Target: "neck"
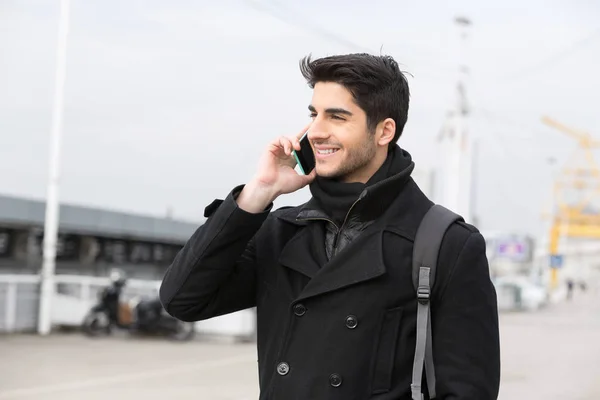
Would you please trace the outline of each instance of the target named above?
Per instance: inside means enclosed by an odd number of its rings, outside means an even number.
[[[347,183],[367,183],[371,178],[381,167],[385,161],[387,157],[388,153],[387,148],[382,149],[378,149],[374,157],[368,164],[356,171],[355,171],[341,179],[342,182]]]

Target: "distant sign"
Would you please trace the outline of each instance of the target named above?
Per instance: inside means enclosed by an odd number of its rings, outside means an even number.
[[[526,238],[500,238],[502,239],[497,239],[495,247],[495,256],[498,258],[507,259],[516,262],[526,262],[530,260],[531,256],[531,242]]]
[[[179,245],[175,245],[145,242],[132,240],[109,239],[103,238],[99,240],[101,249],[98,258],[106,262],[117,264],[143,264],[147,263],[161,265],[169,265],[183,246]]]
[[[550,258],[550,264],[551,268],[561,268],[563,265],[563,256],[561,255],[551,255]]]

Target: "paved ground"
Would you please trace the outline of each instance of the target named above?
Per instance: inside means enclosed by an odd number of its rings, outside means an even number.
[[[31,336],[0,337],[0,400],[13,399],[73,400],[172,399],[248,400],[257,398],[256,369],[256,354],[254,345],[196,342],[182,344],[159,340],[133,340],[126,337],[92,340],[76,335],[57,335],[46,338]],[[502,316],[503,379],[500,399],[589,400],[600,399],[600,297],[589,296],[576,299],[573,303],[556,305],[547,310],[531,314],[510,314]]]
[[[573,302],[554,305],[550,308],[533,314],[511,314],[501,316],[502,373],[501,400],[522,399],[559,400],[591,400],[600,399],[600,295],[577,295]]]

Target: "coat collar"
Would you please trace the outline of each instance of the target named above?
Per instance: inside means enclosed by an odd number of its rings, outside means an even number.
[[[359,196],[355,206],[351,211],[352,215],[361,220],[368,221],[373,220],[382,215],[410,180],[415,164],[411,161],[407,167],[397,174],[385,179],[366,188]],[[302,223],[308,220],[315,219],[321,219],[330,220],[330,218],[320,207],[317,200],[312,196],[307,202],[297,208],[298,212],[295,216],[290,212],[280,215],[280,218],[290,222]]]
[[[279,257],[279,263],[282,267],[295,271],[311,279],[297,297],[297,301],[327,293],[374,279],[387,273],[384,258],[383,237],[386,231],[413,240],[421,218],[433,203],[424,195],[413,180],[409,178],[407,183],[397,195],[389,207],[347,247],[330,260],[319,263],[319,258],[313,249],[317,246],[323,246],[322,242],[315,246],[315,230],[319,225],[296,218],[307,205],[287,209],[278,215],[278,218],[299,228],[283,248]]]

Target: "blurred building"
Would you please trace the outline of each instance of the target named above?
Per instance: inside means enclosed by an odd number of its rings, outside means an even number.
[[[62,205],[60,209],[60,217],[56,267],[56,274],[73,274],[105,276],[112,267],[121,268],[131,277],[143,279],[160,279],[177,253],[200,224],[175,220],[168,218],[159,218],[93,208],[69,205]],[[0,274],[35,274],[39,272],[42,262],[42,247],[45,203],[41,201],[0,195]]]

